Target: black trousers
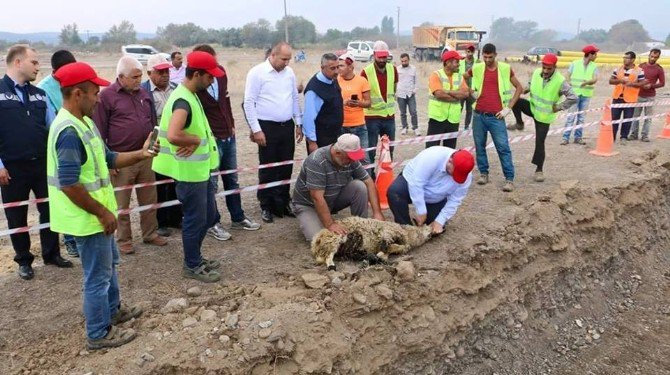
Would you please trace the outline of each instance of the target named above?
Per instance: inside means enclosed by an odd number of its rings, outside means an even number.
[[[181,226],[183,215],[181,205],[176,205],[157,209],[156,214],[159,227],[165,227],[180,228]],[[177,199],[176,191],[174,182],[170,183],[156,185],[157,195],[157,203],[165,202]],[[170,177],[156,173],[156,181],[169,179]]]
[[[389,188],[387,194],[389,205],[389,207],[393,213],[395,222],[399,224],[408,225],[412,224],[409,210],[409,206],[412,202],[410,197],[408,183],[401,173],[393,182]],[[439,214],[447,202],[447,198],[437,203],[426,203],[427,215],[425,224],[431,224]]]
[[[461,102],[462,110],[465,109],[466,113],[464,125],[464,128],[467,130],[471,124],[472,118],[472,113],[473,109],[472,107],[475,100],[472,96],[468,96],[466,99],[462,99]]]
[[[458,131],[459,125],[458,123],[451,123],[447,120],[443,121],[439,121],[429,118],[427,133],[427,135],[432,135],[449,133]],[[442,140],[442,145],[454,149],[456,148],[457,138],[451,138]],[[436,141],[426,142],[426,148],[439,145],[440,141]]]
[[[634,107],[627,108],[611,108],[611,116],[613,121],[624,119],[629,121],[624,121],[620,123],[612,123],[613,131],[613,137],[615,141],[619,128],[619,124],[621,124],[621,132],[620,137],[627,139],[631,127],[631,123],[630,119],[634,117]],[[614,99],[612,104],[622,104],[627,103],[622,99]]]
[[[515,118],[517,124],[523,124],[522,113],[530,117],[533,117],[531,110],[530,103],[527,99],[519,98],[519,99],[512,108],[512,111]]]
[[[266,141],[266,147],[259,146],[259,163],[262,164],[292,160],[294,156],[295,146],[295,126],[293,120],[282,122],[259,120],[261,128],[265,135]],[[265,189],[257,190],[257,198],[260,203],[261,209],[268,210],[275,212],[282,212],[285,207],[290,203],[290,184]],[[283,180],[287,180],[291,179],[293,168],[293,164],[283,166],[259,169],[258,175],[260,184]]]
[[[47,182],[46,159],[29,161],[7,162],[3,163],[11,178],[9,185],[1,186],[2,202],[6,203],[27,200],[31,191],[37,199],[48,197]],[[15,253],[14,261],[21,265],[31,265],[35,257],[30,253],[31,241],[28,233],[18,233],[10,236]],[[48,261],[54,260],[60,254],[58,234],[47,228],[40,230],[40,240],[43,260]],[[27,226],[28,205],[4,209],[9,229],[18,228]],[[46,223],[50,221],[48,202],[37,204],[40,223]]]
[[[550,124],[541,122],[534,119],[536,133],[535,144],[535,148],[532,160],[532,164],[536,165],[538,171],[542,171],[545,158],[545,142],[549,129]],[[516,119],[517,123],[523,123],[521,116],[522,113],[528,116],[533,117],[529,101],[521,97],[513,107],[513,112]]]

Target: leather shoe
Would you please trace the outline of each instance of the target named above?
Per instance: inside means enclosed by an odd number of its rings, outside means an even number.
[[[272,212],[269,210],[263,209],[261,213],[261,217],[263,222],[267,223],[271,223],[274,221]]]
[[[149,241],[148,241],[143,242],[150,245],[161,246],[166,246],[168,242],[165,237],[163,237],[159,235],[158,235]]]
[[[292,209],[290,204],[285,206],[283,212],[284,216],[289,217],[295,218],[296,216]]]
[[[58,267],[59,268],[72,268],[74,264],[70,261],[63,258],[60,255],[51,260],[45,260],[44,263],[46,265],[54,265]]]
[[[31,266],[32,265],[20,265],[18,270],[18,274],[21,278],[25,280],[29,280],[33,278],[34,276],[34,272]]]

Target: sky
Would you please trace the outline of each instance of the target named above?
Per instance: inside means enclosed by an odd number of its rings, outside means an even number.
[[[614,23],[632,18],[638,19],[654,38],[663,39],[670,33],[667,20],[670,10],[670,0],[637,0],[633,2],[635,11],[630,11],[631,1],[617,0],[602,1],[592,0],[517,1],[510,0],[353,0],[321,1],[317,0],[286,0],[289,15],[303,16],[313,22],[320,33],[330,28],[349,30],[357,26],[371,27],[380,24],[383,16],[393,16],[395,20],[400,7],[400,29],[405,32],[427,20],[436,24],[471,24],[482,30],[488,30],[492,18],[511,17],[517,20],[532,20],[538,23],[540,29],[549,28],[561,32],[576,33],[578,21],[581,17],[581,29],[600,28],[608,29]],[[157,27],[171,23],[181,23],[192,22],[206,28],[238,27],[261,18],[267,19],[273,24],[284,15],[284,0],[201,0],[192,2],[181,0],[116,0],[110,1],[72,0],[59,1],[47,0],[32,0],[24,16],[17,17],[17,10],[0,12],[0,31],[20,33],[33,32],[59,31],[64,24],[77,23],[81,34],[88,30],[92,32],[104,32],[125,18],[134,24],[136,31],[154,33]],[[190,4],[195,5],[193,10],[184,9]]]

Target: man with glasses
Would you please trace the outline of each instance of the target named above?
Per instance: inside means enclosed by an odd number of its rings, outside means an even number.
[[[636,56],[634,52],[629,51],[624,54],[623,65],[614,70],[610,78],[609,83],[615,86],[612,96],[612,105],[611,112],[613,121],[623,119],[621,125],[620,144],[627,144],[631,123],[630,119],[634,116],[634,108],[630,107],[622,108],[614,106],[618,104],[631,103],[637,103],[640,90],[646,83],[645,75],[643,70],[635,66],[635,62]],[[619,127],[620,122],[613,122],[613,138],[615,141]]]

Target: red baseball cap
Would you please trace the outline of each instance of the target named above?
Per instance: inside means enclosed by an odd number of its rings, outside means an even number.
[[[442,62],[445,62],[451,59],[455,59],[459,60],[462,59],[462,58],[458,52],[454,51],[444,51],[441,57]]]
[[[365,158],[365,151],[361,148],[360,143],[359,137],[353,134],[344,134],[337,138],[336,146],[341,150],[344,151],[351,160],[355,161],[359,161]]]
[[[465,150],[459,150],[454,152],[451,157],[454,168],[451,175],[455,182],[459,184],[463,184],[474,167],[475,162],[473,157],[471,153]]]
[[[590,53],[597,52],[600,50],[594,45],[588,45],[584,47],[582,51],[587,54]]]
[[[388,57],[389,55],[389,51],[385,50],[376,50],[378,51],[374,51],[374,56],[377,57],[381,58]]]
[[[542,62],[542,64],[547,65],[556,65],[558,61],[558,57],[554,54],[550,53],[548,53],[543,57]]]
[[[474,51],[476,48],[474,44],[467,44],[466,46],[466,50],[470,50]]]
[[[225,75],[225,72],[219,68],[216,59],[210,54],[206,52],[202,51],[194,51],[190,53],[186,56],[187,63],[187,67],[193,69],[199,69],[204,70],[208,73],[215,77],[221,77]]]
[[[59,82],[61,87],[69,87],[88,81],[99,86],[109,86],[111,82],[98,77],[94,69],[86,63],[82,62],[74,62],[65,65],[58,69],[54,74],[55,79]]]

